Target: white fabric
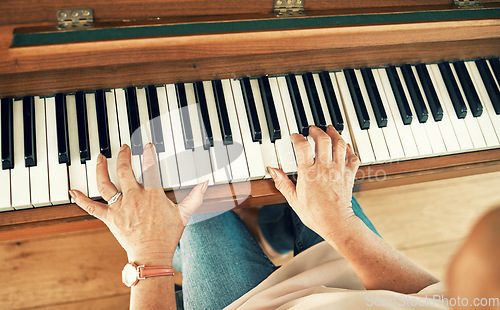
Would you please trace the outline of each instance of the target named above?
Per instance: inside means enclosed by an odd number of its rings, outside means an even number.
[[[377,309],[448,309],[441,305],[440,301],[432,299],[444,295],[444,286],[440,283],[429,286],[417,294],[406,295],[389,291],[367,291],[347,261],[326,242],[321,242],[293,258],[273,273],[256,287],[231,304],[225,309]]]

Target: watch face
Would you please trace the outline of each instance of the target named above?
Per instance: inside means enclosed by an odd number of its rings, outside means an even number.
[[[124,284],[130,287],[136,283],[138,279],[136,267],[131,264],[126,264],[122,272],[122,280]]]

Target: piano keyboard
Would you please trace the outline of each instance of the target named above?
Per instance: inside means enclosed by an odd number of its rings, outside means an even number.
[[[379,68],[347,69],[337,72],[291,74],[284,76],[220,80],[109,90],[99,90],[91,93],[59,94],[49,97],[1,98],[1,131],[0,210],[5,211],[69,203],[68,188],[77,189],[94,198],[99,196],[96,183],[95,169],[98,152],[107,156],[111,180],[117,185],[116,158],[121,144],[130,144],[132,151],[132,165],[140,183],[142,147],[151,141],[157,149],[163,188],[170,189],[189,187],[206,180],[214,184],[269,178],[265,166],[279,167],[291,175],[297,171],[294,153],[289,136],[293,133],[308,134],[308,127],[313,124],[323,129],[332,124],[353,147],[364,165],[495,148],[500,145],[500,63],[498,58],[435,64],[408,65]],[[314,141],[308,138],[314,150]]]

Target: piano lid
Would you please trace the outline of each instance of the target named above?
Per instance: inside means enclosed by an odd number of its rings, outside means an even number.
[[[61,9],[92,8],[97,21],[119,21],[152,20],[159,17],[173,19],[214,16],[222,20],[239,15],[268,16],[273,15],[273,0],[236,1],[232,0],[205,1],[199,0],[182,1],[176,0],[147,0],[141,1],[119,0],[102,1],[96,0],[55,0],[47,1],[25,0],[21,1],[15,0],[2,0],[0,4],[0,11],[2,15],[0,25],[23,25],[53,23],[57,21],[56,13]],[[387,0],[375,1],[363,0],[359,1],[343,0],[330,1],[324,0],[304,0],[304,9],[308,15],[315,12],[329,12],[345,13],[349,11],[357,13],[383,11],[403,12],[414,10],[420,11],[434,7],[436,8],[449,9],[453,8],[453,0]],[[498,0],[480,0],[482,6],[498,5]]]

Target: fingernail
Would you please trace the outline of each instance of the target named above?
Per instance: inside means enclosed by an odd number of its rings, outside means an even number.
[[[327,128],[332,130],[335,129],[332,125],[328,125]]]
[[[145,149],[152,151],[156,150],[154,149],[154,145],[150,142],[145,145]]]
[[[123,144],[120,149],[120,151],[121,151],[127,148],[129,146],[127,144]]]
[[[70,196],[74,199],[76,199],[76,194],[73,190],[69,190],[69,192]]]
[[[201,191],[203,194],[207,191],[208,187],[208,184],[209,180],[206,180],[203,184]]]
[[[99,152],[97,159],[97,164],[100,164],[105,158],[105,156],[100,153]]]
[[[268,166],[267,168],[266,166],[266,168],[268,172],[271,176],[273,179],[274,180],[277,176],[277,175],[274,169]]]

